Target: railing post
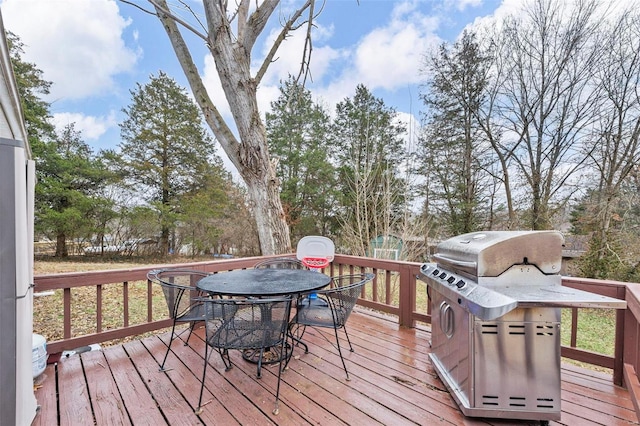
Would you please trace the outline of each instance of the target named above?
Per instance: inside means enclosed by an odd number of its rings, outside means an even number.
[[[123,284],[123,326],[128,328],[129,324],[129,296],[128,281],[124,281]]]
[[[401,265],[399,269],[400,280],[399,299],[399,325],[402,327],[415,327],[415,321],[412,314],[416,303],[416,289],[415,282],[416,278],[411,273],[411,269],[409,265]]]
[[[614,357],[613,380],[614,384],[621,386],[623,385],[624,371],[624,362],[625,334],[625,314],[626,310],[617,310],[616,313],[615,340],[614,353]],[[626,300],[626,287],[621,286],[617,290],[617,297],[622,300]]]
[[[632,366],[636,375],[638,374],[640,363],[640,354],[639,346],[640,331],[639,333],[640,323],[638,319],[640,315],[640,307],[638,304],[638,299],[635,291],[631,291],[631,289],[627,289],[625,299],[627,302],[627,308],[624,313],[623,341],[622,356],[624,364],[628,364]]]

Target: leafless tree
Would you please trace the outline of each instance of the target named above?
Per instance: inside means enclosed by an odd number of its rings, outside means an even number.
[[[590,249],[597,260],[601,259],[609,249],[609,242],[612,219],[620,216],[621,192],[624,184],[631,176],[640,161],[640,14],[631,10],[621,14],[619,19],[606,29],[598,43],[604,53],[594,76],[594,84],[602,89],[603,93],[592,137],[586,147],[596,171],[597,185],[593,199],[595,204],[591,207],[593,226],[595,234]]]
[[[306,42],[302,57],[300,75],[305,77],[311,52],[311,30],[316,11],[316,0],[307,0],[284,21],[281,30],[270,49],[262,59],[261,65],[253,74],[251,70],[252,53],[257,40],[279,4],[279,0],[240,0],[231,3],[226,0],[202,0],[202,11],[195,12],[188,2],[180,0],[170,7],[166,0],[120,0],[154,14],[162,22],[195,98],[203,112],[206,120],[216,138],[245,182],[257,225],[262,253],[266,255],[292,251],[289,232],[279,195],[279,182],[268,152],[265,129],[258,107],[256,92],[270,64],[275,60],[278,49],[287,36],[300,27],[306,30]],[[178,27],[194,34],[205,43],[214,59],[216,68],[238,132],[237,137],[209,96],[197,67],[192,58],[190,48]],[[191,20],[182,19],[181,15],[186,10]],[[154,10],[147,10],[140,4],[150,4]]]
[[[597,16],[598,6],[596,0],[578,0],[572,3],[553,0],[530,0],[518,17],[510,17],[503,22],[500,38],[494,42],[502,47],[498,52],[503,55],[500,59],[504,78],[500,85],[500,114],[504,124],[503,139],[497,146],[499,154],[514,161],[518,176],[523,180],[519,185],[529,205],[526,224],[533,229],[545,229],[550,227],[554,206],[562,206],[570,197],[569,183],[586,162],[588,155],[580,149],[593,124],[598,92],[590,82],[594,65],[598,62],[599,46],[594,45],[591,35],[596,31],[602,16]]]

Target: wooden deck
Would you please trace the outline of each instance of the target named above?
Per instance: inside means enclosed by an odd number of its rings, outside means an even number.
[[[267,424],[300,425],[304,424],[337,425],[342,424],[365,425],[445,424],[458,425],[510,425],[539,424],[531,421],[476,419],[464,417],[432,369],[429,359],[429,332],[422,329],[401,329],[392,321],[357,311],[349,318],[348,329],[356,352],[346,354],[351,380],[346,382],[338,354],[315,330],[308,331],[305,337],[311,351],[307,354],[297,347],[287,370],[283,373],[280,410],[278,416],[272,415],[277,368],[273,366],[263,368],[263,378],[255,379],[256,366],[242,360],[238,353],[233,354],[234,368],[225,373],[221,359],[214,352],[207,374],[203,413],[197,417],[194,413],[200,387],[199,378],[202,374],[204,346],[201,329],[197,335],[192,336],[188,347],[174,341],[167,363],[171,371],[164,373],[158,371],[168,333],[65,358],[55,365],[48,365],[35,395],[41,407],[33,425],[194,425]],[[605,374],[563,364],[562,375],[562,419],[551,425],[619,425],[638,424],[632,403],[626,390],[612,384],[611,377]]]

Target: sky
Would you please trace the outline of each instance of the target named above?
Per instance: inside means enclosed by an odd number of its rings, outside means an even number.
[[[186,89],[188,85],[162,27],[156,17],[128,4],[113,0],[0,0],[0,9],[5,27],[20,37],[24,45],[23,60],[33,63],[43,72],[43,78],[54,83],[47,98],[57,128],[73,122],[93,151],[110,148],[117,149],[120,139],[119,123],[125,119],[122,109],[129,106],[137,83],[143,85],[162,70]],[[332,111],[337,103],[354,95],[356,86],[361,83],[408,122],[416,123],[421,109],[420,92],[425,79],[424,56],[443,42],[453,43],[466,26],[514,11],[523,0],[350,0],[327,0],[323,11],[316,20],[311,65],[312,81],[307,84],[315,99]],[[303,36],[299,32],[285,41],[259,88],[258,99],[262,114],[269,109],[270,103],[278,98],[280,81],[297,72],[301,58]],[[200,39],[183,32],[192,47],[192,54],[213,100],[226,118],[231,118],[216,75],[212,57]],[[280,27],[278,16],[284,16],[299,0],[283,0],[253,51],[256,68]],[[182,0],[195,9],[200,1]],[[138,4],[149,7],[145,0],[136,0]]]

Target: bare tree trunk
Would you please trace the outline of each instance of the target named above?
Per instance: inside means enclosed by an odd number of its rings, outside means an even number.
[[[256,91],[261,79],[273,58],[279,46],[305,11],[309,12],[306,23],[311,28],[314,0],[308,0],[296,11],[291,14],[255,76],[251,76],[251,52],[256,40],[265,27],[266,23],[278,4],[280,0],[267,0],[256,2],[257,8],[250,14],[250,1],[240,0],[234,14],[227,9],[227,0],[202,0],[206,21],[206,33],[202,33],[172,13],[165,0],[148,0],[153,6],[167,33],[197,102],[216,138],[246,183],[258,230],[263,255],[277,254],[291,251],[289,230],[279,194],[279,184],[274,167],[270,160],[264,126],[257,104]],[[238,132],[238,140],[210,99],[187,45],[178,29],[178,23],[202,38],[209,48],[215,61],[216,68]],[[234,31],[232,22],[237,24]]]
[[[63,233],[59,233],[56,237],[56,252],[55,256],[58,257],[66,257],[68,256],[68,252],[66,242],[66,235]]]

